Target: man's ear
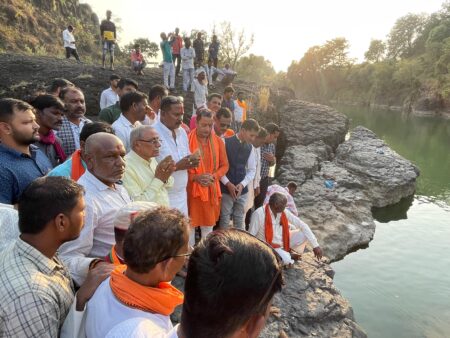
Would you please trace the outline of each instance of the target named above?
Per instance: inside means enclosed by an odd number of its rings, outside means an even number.
[[[8,123],[4,122],[0,122],[0,132],[3,134],[11,134],[12,129],[10,125]]]
[[[266,322],[266,317],[262,314],[256,314],[252,316],[251,317],[244,326],[243,329],[244,329],[246,333],[246,337],[251,338],[257,338],[264,327]]]
[[[59,213],[54,219],[56,229],[58,233],[62,233],[65,232],[69,224],[69,222],[68,218],[65,214],[61,213]]]

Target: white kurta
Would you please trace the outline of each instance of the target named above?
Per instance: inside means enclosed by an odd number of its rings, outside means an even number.
[[[190,155],[189,144],[186,132],[180,127],[175,130],[176,139],[172,136],[172,131],[167,128],[161,121],[157,121],[153,126],[157,131],[162,141],[162,144],[160,150],[160,154],[157,158],[158,163],[159,162],[170,154],[176,163],[186,156]],[[169,203],[171,207],[179,209],[182,212],[187,216],[188,215],[187,200],[187,193],[186,189],[188,180],[188,175],[187,170],[178,170],[173,173],[174,183],[172,187],[167,189],[169,196]]]

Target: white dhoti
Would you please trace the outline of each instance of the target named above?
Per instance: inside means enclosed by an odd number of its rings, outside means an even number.
[[[307,240],[306,236],[304,234],[301,230],[290,230],[290,249],[291,249],[295,250],[298,254],[302,254],[306,246]],[[289,252],[286,251],[282,248],[275,248],[275,251],[279,254],[283,261],[283,265],[293,264],[294,262]]]

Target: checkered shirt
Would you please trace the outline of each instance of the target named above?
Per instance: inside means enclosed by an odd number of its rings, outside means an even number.
[[[74,299],[73,284],[67,269],[56,256],[51,260],[36,249],[20,239],[15,243],[2,252],[0,259],[0,337],[58,337],[60,329]]]
[[[268,144],[265,144],[261,146],[261,179],[268,177],[270,168],[269,162],[263,158],[263,154],[266,153],[270,153],[274,155],[275,155],[275,145],[272,143]]]

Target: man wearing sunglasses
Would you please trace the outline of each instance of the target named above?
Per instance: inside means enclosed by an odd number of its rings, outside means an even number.
[[[271,196],[268,204],[255,210],[252,216],[249,229],[250,233],[265,241],[273,247],[282,258],[285,265],[294,263],[293,257],[301,255],[308,241],[312,245],[315,257],[320,260],[322,257],[322,251],[315,236],[307,224],[303,222],[286,209],[287,199],[286,195],[275,191]]]

